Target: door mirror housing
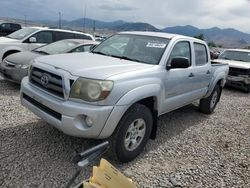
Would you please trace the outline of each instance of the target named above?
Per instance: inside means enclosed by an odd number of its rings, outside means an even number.
[[[30,37],[29,40],[30,43],[36,43],[37,41],[38,40],[34,37]]]
[[[190,66],[190,62],[188,58],[180,57],[176,57],[172,59],[169,66],[168,64],[167,66],[167,70],[181,68],[188,68]]]

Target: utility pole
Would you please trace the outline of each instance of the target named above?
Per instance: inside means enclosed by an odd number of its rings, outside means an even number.
[[[84,6],[84,12],[83,25],[83,32],[85,32],[85,26],[86,22],[85,24],[86,20],[86,3]]]
[[[61,12],[59,12],[59,29],[61,29]]]
[[[94,19],[93,24],[93,33],[95,36],[96,25],[96,21]]]
[[[26,27],[27,25],[27,15],[24,15],[25,20],[24,21]]]

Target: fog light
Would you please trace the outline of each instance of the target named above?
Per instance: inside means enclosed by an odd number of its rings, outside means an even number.
[[[85,119],[87,125],[90,127],[94,124],[93,123],[92,117],[91,119],[88,115]]]

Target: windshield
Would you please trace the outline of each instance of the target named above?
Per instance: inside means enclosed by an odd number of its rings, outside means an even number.
[[[56,42],[55,42],[45,46],[35,49],[34,51],[39,53],[50,54],[57,54],[65,52],[67,52],[73,48],[74,47],[80,44],[80,43],[72,41],[64,40]]]
[[[228,51],[224,51],[219,57],[221,59],[231,60],[240,61],[246,62],[250,63],[250,52],[236,51],[232,51],[226,50]]]
[[[25,29],[21,29],[7,36],[9,38],[20,40],[21,40],[28,36],[34,32],[38,30],[39,29],[33,28],[23,28]]]
[[[165,38],[156,37],[126,34],[118,34],[111,37],[104,41],[93,50],[92,53],[96,53],[100,54],[119,58],[123,59],[130,60],[142,63],[151,64],[158,64],[170,40]]]

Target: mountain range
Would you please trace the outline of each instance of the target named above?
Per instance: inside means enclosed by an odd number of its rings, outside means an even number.
[[[193,37],[198,35],[203,34],[206,41],[209,42],[213,42],[218,45],[228,48],[242,48],[250,45],[250,34],[239,31],[235,29],[230,28],[226,29],[221,29],[217,27],[206,29],[200,29],[196,27],[189,25],[183,26],[167,27],[163,29],[159,29],[150,24],[146,23],[138,22],[126,22],[122,20],[112,21],[114,22],[108,22],[86,18],[80,18],[72,21],[62,20],[62,24],[63,28],[68,28],[73,29],[78,28],[85,28],[92,29],[95,27],[96,30],[110,31],[114,32],[123,31],[148,31],[165,32],[179,34]],[[58,27],[58,21],[44,20],[37,20],[34,22],[37,22],[47,26],[54,27]]]

